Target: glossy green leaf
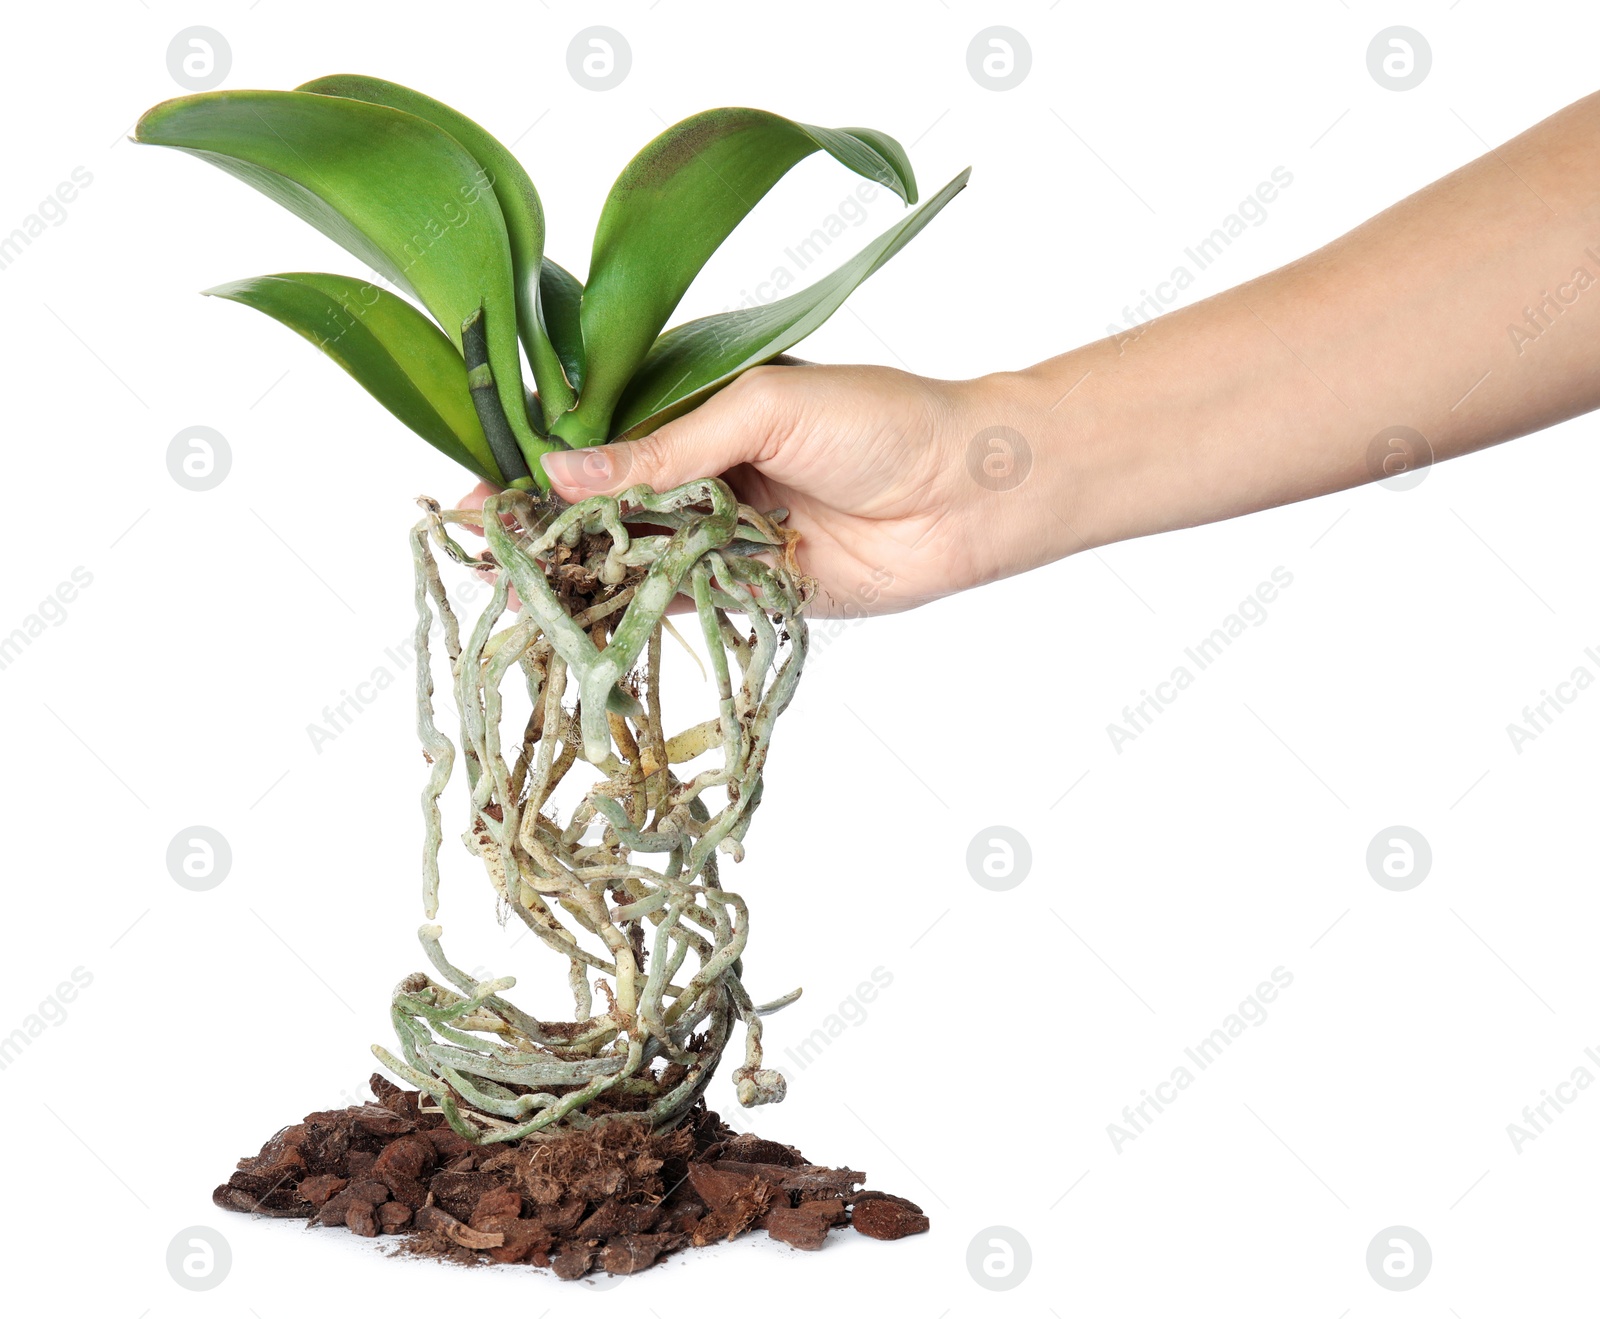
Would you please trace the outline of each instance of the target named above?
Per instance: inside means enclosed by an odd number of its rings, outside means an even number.
[[[238,280],[206,290],[206,294],[238,302],[261,311],[305,337],[336,362],[405,425],[435,447],[484,479],[503,485],[504,479],[492,454],[471,399],[464,360],[442,332],[408,302],[367,282],[335,274],[295,272]]]
[[[911,240],[966,184],[970,170],[964,170],[929,201],[874,240],[850,260],[803,290],[766,305],[740,308],[687,322],[660,336],[625,391],[614,414],[612,439],[635,439],[695,407],[746,370],[786,351],[822,324],[846,299],[850,293]]]
[[[575,446],[604,441],[618,398],[696,275],[723,240],[791,167],[821,149],[853,171],[892,189],[909,203],[916,200],[915,184],[903,150],[890,138],[870,130],[830,129],[801,124],[761,110],[726,107],[691,116],[658,136],[633,159],[616,180],[601,213],[581,309],[582,336],[587,356],[586,377],[578,407],[555,424],[554,432]]]
[[[541,307],[547,332],[561,360],[567,378],[574,390],[582,393],[585,374],[585,353],[581,327],[580,312],[584,288],[577,278],[547,257],[543,262],[541,277]]]
[[[203,93],[165,102],[147,112],[135,129],[135,140],[186,150],[242,179],[309,222],[424,302],[459,349],[463,322],[483,311],[497,395],[528,463],[538,473],[537,455],[553,447],[534,433],[526,413],[518,347],[512,262],[505,221],[487,176],[472,154],[447,132],[414,114],[364,101],[302,92],[243,91]]]
[[[467,150],[489,177],[507,229],[514,275],[518,327],[537,384],[547,426],[575,403],[575,388],[546,327],[540,304],[544,257],[545,220],[541,200],[529,176],[509,150],[484,128],[454,109],[415,90],[381,79],[351,74],[337,74],[303,83],[297,91],[346,98],[386,106],[418,116],[446,132]]]

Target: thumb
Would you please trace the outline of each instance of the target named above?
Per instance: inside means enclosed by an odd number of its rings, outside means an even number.
[[[771,449],[770,441],[776,432],[772,389],[757,385],[763,374],[758,367],[689,413],[638,440],[546,453],[540,460],[556,491],[571,502],[596,495],[614,495],[642,482],[661,492],[691,480],[718,475],[742,463],[753,462]]]

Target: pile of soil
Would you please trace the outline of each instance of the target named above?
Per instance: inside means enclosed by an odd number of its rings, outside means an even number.
[[[813,1165],[791,1146],[733,1131],[701,1104],[672,1130],[653,1132],[640,1121],[619,1118],[576,1132],[534,1136],[515,1143],[476,1146],[450,1130],[439,1113],[421,1111],[418,1095],[374,1074],[370,1083],[379,1103],[313,1113],[275,1135],[212,1194],[221,1208],[345,1228],[364,1236],[399,1235],[403,1252],[467,1262],[529,1263],[573,1280],[598,1269],[611,1274],[635,1274],[684,1247],[709,1245],[757,1229],[803,1250],[819,1249],[832,1229],[848,1226],[867,1236],[889,1241],[928,1230],[929,1220],[911,1200],[860,1188],[864,1173]]]

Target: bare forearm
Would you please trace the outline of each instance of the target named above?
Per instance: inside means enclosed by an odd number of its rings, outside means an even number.
[[[1057,528],[1059,552],[1210,521],[1346,488],[1385,474],[1380,461],[1401,462],[1408,440],[1376,441],[1390,428],[1405,427],[1421,435],[1437,461],[1539,429],[1600,405],[1600,95],[1575,104],[1291,266],[1151,323],[1144,331],[1093,344],[1001,380],[1017,405],[1016,427],[1041,449],[1040,475],[1059,506],[1076,510],[1069,529]]]

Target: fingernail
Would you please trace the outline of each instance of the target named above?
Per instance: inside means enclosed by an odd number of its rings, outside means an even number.
[[[577,450],[561,450],[549,452],[541,456],[541,463],[552,482],[570,490],[582,490],[596,493],[608,490],[615,481],[615,466],[611,456],[602,446]]]

